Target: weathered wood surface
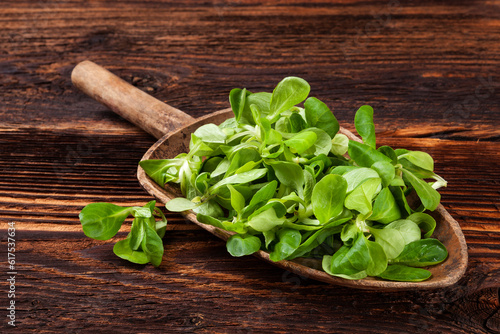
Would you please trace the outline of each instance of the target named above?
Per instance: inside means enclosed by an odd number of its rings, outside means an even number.
[[[500,332],[500,143],[500,9],[498,1],[425,2],[407,1],[338,1],[268,1],[257,4],[250,1],[204,2],[8,1],[0,3],[0,213],[3,260],[1,307],[7,306],[7,222],[16,222],[16,329],[10,328],[2,315],[2,332],[168,332],[233,332],[474,333]],[[126,235],[123,231],[113,241],[94,241],[83,236],[76,215],[89,202],[105,201],[123,205],[142,205],[151,199],[134,178],[138,161],[155,140],[75,89],[70,82],[71,69],[83,59],[91,59],[150,94],[195,117],[228,107],[227,94],[232,87],[246,87],[253,91],[270,89],[285,75],[301,76],[311,83],[313,95],[327,102],[343,125],[351,131],[354,112],[362,103],[374,106],[379,143],[428,151],[436,160],[436,171],[450,182],[442,192],[442,203],[461,225],[469,248],[469,266],[463,279],[453,287],[437,291],[385,293],[355,290],[323,284],[287,273],[252,257],[235,259],[226,252],[223,242],[175,214],[166,213],[170,224],[164,242],[166,251],[161,267],[129,265],[112,254],[112,243]]]

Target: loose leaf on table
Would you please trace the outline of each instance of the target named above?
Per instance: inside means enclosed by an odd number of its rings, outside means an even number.
[[[384,251],[387,256],[388,260],[396,258],[403,250],[405,246],[405,240],[403,236],[400,231],[393,229],[388,228],[378,229],[373,227],[368,229],[374,235],[376,243],[380,244],[384,250]]]
[[[434,168],[434,162],[432,158],[428,153],[420,151],[409,151],[409,152],[402,154],[398,156],[398,160],[407,160],[412,164],[425,170],[433,172]]]
[[[343,177],[335,174],[329,174],[322,178],[314,187],[311,199],[313,211],[316,217],[320,222],[321,224],[325,224],[331,219],[337,216],[342,212],[347,188],[347,183]]]

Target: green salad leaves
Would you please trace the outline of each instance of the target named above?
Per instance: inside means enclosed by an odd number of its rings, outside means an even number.
[[[444,261],[448,254],[446,248],[431,236],[437,223],[425,210],[436,210],[441,198],[436,189],[446,185],[446,181],[434,172],[434,162],[427,153],[383,146],[377,148],[373,112],[371,106],[361,106],[355,116],[354,125],[363,142],[353,141],[340,132],[337,120],[327,105],[314,97],[308,97],[311,88],[304,79],[288,76],[278,84],[272,93],[264,92],[253,93],[245,89],[234,88],[228,96],[235,116],[218,125],[205,124],[191,134],[190,151],[170,159],[141,161],[140,165],[153,180],[163,187],[167,183],[177,183],[184,197],[174,199],[165,204],[168,210],[178,212],[193,210],[200,222],[231,232],[232,236],[227,240],[227,251],[234,256],[250,255],[260,250],[267,252],[272,261],[289,260],[300,257],[317,258],[326,273],[348,279],[360,279],[369,276],[398,281],[423,281],[432,274],[423,268]],[[117,255],[138,263],[148,262],[158,265],[162,232],[166,221],[154,224],[153,207],[146,213],[136,208],[124,208],[101,204],[87,206],[82,212],[81,217],[85,233],[91,238],[104,239],[114,236],[127,215],[131,213],[135,217],[129,237],[115,245]],[[417,194],[417,204],[407,201],[409,193]]]

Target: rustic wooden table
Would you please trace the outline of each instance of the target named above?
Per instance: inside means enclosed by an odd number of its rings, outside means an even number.
[[[500,5],[499,1],[312,1],[171,1],[49,1],[3,0],[0,5],[0,205],[2,252],[2,333],[100,332],[135,333],[163,332],[350,333],[498,333],[500,329],[499,293],[500,281]],[[111,241],[94,241],[83,235],[77,213],[88,203],[102,201],[123,205],[143,205],[151,199],[135,179],[137,163],[155,139],[75,89],[69,78],[74,65],[85,59],[93,60],[148,93],[196,117],[228,107],[228,90],[242,86],[254,91],[271,89],[283,76],[296,75],[310,81],[313,95],[328,103],[343,126],[352,130],[353,113],[363,104],[373,105],[379,143],[427,151],[435,157],[437,172],[450,182],[441,192],[443,205],[461,225],[468,244],[469,264],[465,276],[454,286],[439,290],[395,292],[363,291],[325,284],[294,275],[251,257],[231,258],[222,241],[176,214],[166,212],[168,223],[163,262],[160,267],[132,265],[113,255],[113,243],[127,235],[125,230]],[[15,243],[15,263],[12,269],[8,265],[7,242]],[[8,240],[8,226],[15,227],[15,237]],[[15,328],[8,324],[11,313],[15,313]],[[7,310],[13,300],[15,311]]]

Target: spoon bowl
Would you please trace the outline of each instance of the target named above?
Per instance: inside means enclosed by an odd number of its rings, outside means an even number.
[[[231,109],[226,109],[195,119],[179,110],[165,104],[132,86],[101,67],[89,61],[84,61],[75,67],[72,74],[73,83],[84,92],[122,116],[160,139],[143,155],[142,160],[175,158],[178,154],[188,152],[190,136],[199,126],[210,123],[219,124],[233,116]],[[426,268],[433,274],[428,280],[420,282],[393,282],[370,277],[359,280],[350,280],[332,276],[321,270],[321,261],[304,258],[274,262],[269,259],[269,254],[263,251],[253,253],[256,257],[277,266],[306,278],[314,279],[326,283],[361,289],[389,291],[400,290],[433,289],[446,287],[455,284],[463,275],[466,269],[468,258],[466,242],[459,225],[440,203],[435,211],[428,213],[435,218],[437,224],[433,237],[441,241],[448,250],[449,256],[443,263]],[[179,187],[168,185],[162,188],[146,175],[142,168],[138,167],[137,176],[141,186],[161,203],[165,203],[174,198],[182,196]],[[193,211],[187,211],[182,214],[192,222],[223,240],[227,240],[232,234],[213,226],[200,223]],[[350,139],[360,141],[353,133],[341,127],[340,131]]]

